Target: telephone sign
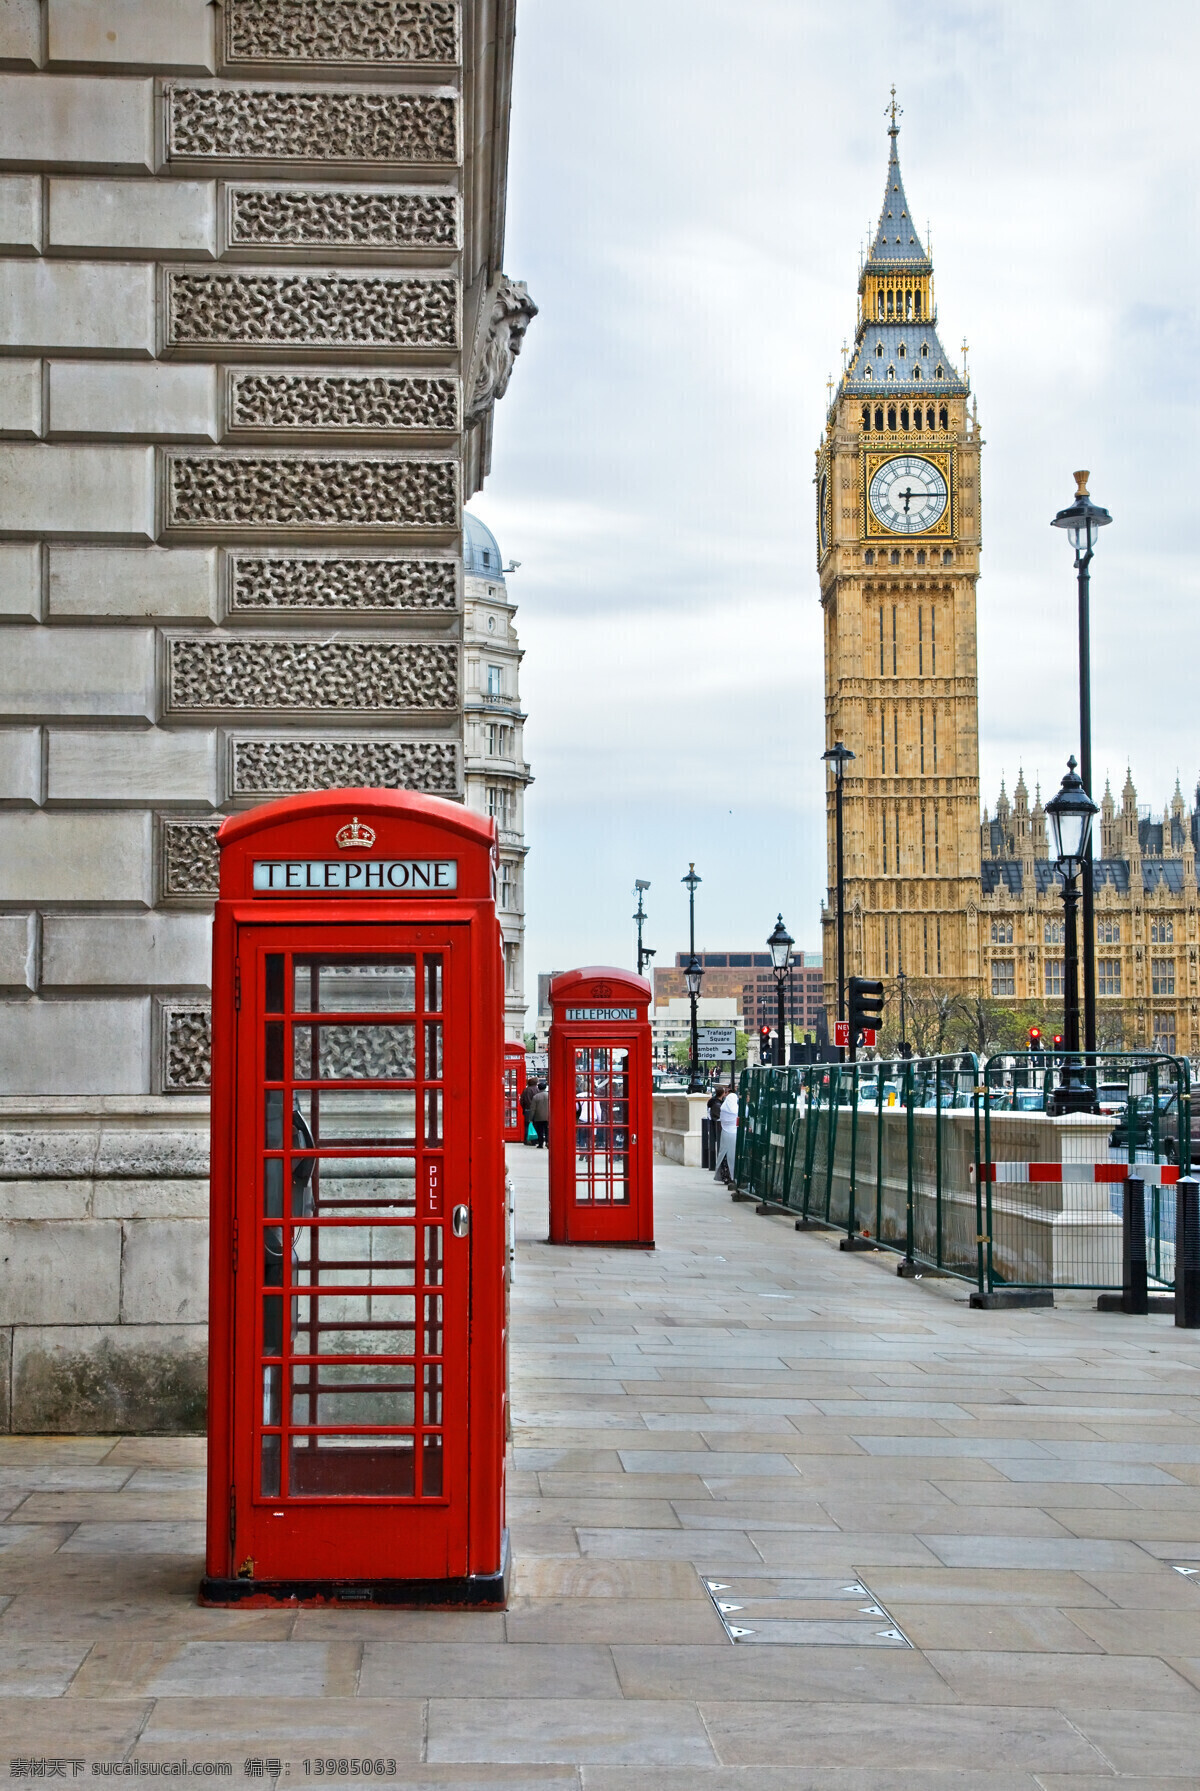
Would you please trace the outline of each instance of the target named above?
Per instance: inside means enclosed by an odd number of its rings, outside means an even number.
[[[355,789],[298,796],[227,819],[219,829],[220,889],[214,927],[208,1538],[202,1602],[504,1605],[507,1571],[504,1493],[505,1237],[502,1086],[503,966],[493,894],[495,823],[456,804],[400,791]]]

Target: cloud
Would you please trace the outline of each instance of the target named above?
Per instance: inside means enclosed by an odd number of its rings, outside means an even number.
[[[965,334],[983,434],[983,566],[978,609],[982,789],[986,802],[1021,763],[1048,795],[1076,743],[1075,586],[1068,545],[1048,526],[1082,464],[1115,519],[1095,559],[1093,586],[1094,763],[1122,778],[1128,756],[1143,800],[1163,806],[1180,765],[1186,787],[1200,766],[1192,697],[1198,571],[1189,536],[1196,466],[1191,81],[1200,30],[1190,10],[1062,0],[1054,7],[934,3],[906,16],[876,0],[829,9],[810,0],[570,0],[520,0],[506,263],[542,306],[497,419],[493,475],[474,505],[515,559],[527,749],[536,780],[527,797],[528,974],[574,962],[631,962],[634,877],[651,876],[651,936],[664,963],[686,940],[686,895],[677,880],[696,859],[705,939],[714,947],[757,944],[782,908],[799,945],[815,949],[825,877],[822,628],[814,560],[812,462],[841,341],[853,339],[859,246],[877,218],[887,147],[884,107],[893,80],[903,107],[901,157],[917,221],[931,220],[942,338],[953,355]]]

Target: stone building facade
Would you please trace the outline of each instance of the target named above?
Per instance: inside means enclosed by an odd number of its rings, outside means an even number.
[[[1200,839],[1200,786],[1189,811],[1179,786],[1158,820],[1139,805],[1131,774],[1127,771],[1119,807],[1107,782],[1094,835],[1094,884],[1097,985],[1097,1040],[1099,1048],[1143,1047],[1181,1055],[1200,1056],[1200,943],[1196,860]],[[993,817],[985,810],[981,831],[982,887],[979,922],[985,997],[1061,1007],[1064,987],[1064,934],[1062,886],[1053,869],[1045,813],[1038,790],[1031,809],[1023,773],[1010,800],[1002,785]]]
[[[847,973],[894,978],[900,970],[963,989],[976,987],[980,971],[978,913],[980,893],[976,593],[981,547],[980,434],[966,374],[957,370],[939,338],[932,265],[907,201],[898,158],[898,127],[893,110],[884,198],[875,237],[859,272],[857,328],[828,408],[815,474],[817,555],[824,623],[826,745],[841,741],[855,756],[846,766],[843,796]],[[824,998],[830,1015],[836,1007],[835,780],[828,778],[828,898],[823,911]]]
[[[522,655],[515,627],[516,605],[510,601],[499,545],[487,527],[469,512],[464,515],[464,636],[465,706],[464,781],[466,805],[496,820],[499,842],[497,905],[503,938],[506,1039],[524,1043],[526,1004],[524,994],[524,790],[533,777],[524,757],[523,725],[526,718],[520,705],[519,674]]]
[[[502,266],[514,0],[8,0],[0,11],[0,1020],[0,1345],[12,1357],[0,1380],[15,1429],[161,1427],[195,1422],[203,1393],[210,907],[216,878],[215,831],[222,814],[298,790],[367,783],[464,796],[463,506],[489,468],[492,414],[535,306]]]

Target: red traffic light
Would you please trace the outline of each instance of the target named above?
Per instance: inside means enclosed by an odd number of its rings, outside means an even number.
[[[1029,1029],[1029,1036],[1030,1044],[1033,1045],[1040,1043],[1042,1035],[1040,1027],[1034,1026]]]
[[[1060,1047],[1063,1043],[1063,1037],[1059,1034],[1055,1034],[1053,1038],[1053,1043],[1055,1047]]]

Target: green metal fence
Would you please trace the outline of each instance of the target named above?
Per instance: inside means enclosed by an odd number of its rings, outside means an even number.
[[[735,1189],[741,1196],[897,1252],[912,1264],[969,1280],[983,1294],[1002,1288],[1115,1288],[1121,1285],[1121,1219],[1125,1176],[1139,1173],[1145,1183],[1149,1280],[1170,1286],[1174,1277],[1174,1180],[1191,1162],[1190,1086],[1187,1061],[1148,1053],[1096,1054],[1083,1062],[1101,1112],[1056,1118],[1046,1108],[1062,1078],[1062,1062],[1020,1054],[992,1058],[982,1067],[970,1053],[918,1059],[751,1069],[742,1077]]]

